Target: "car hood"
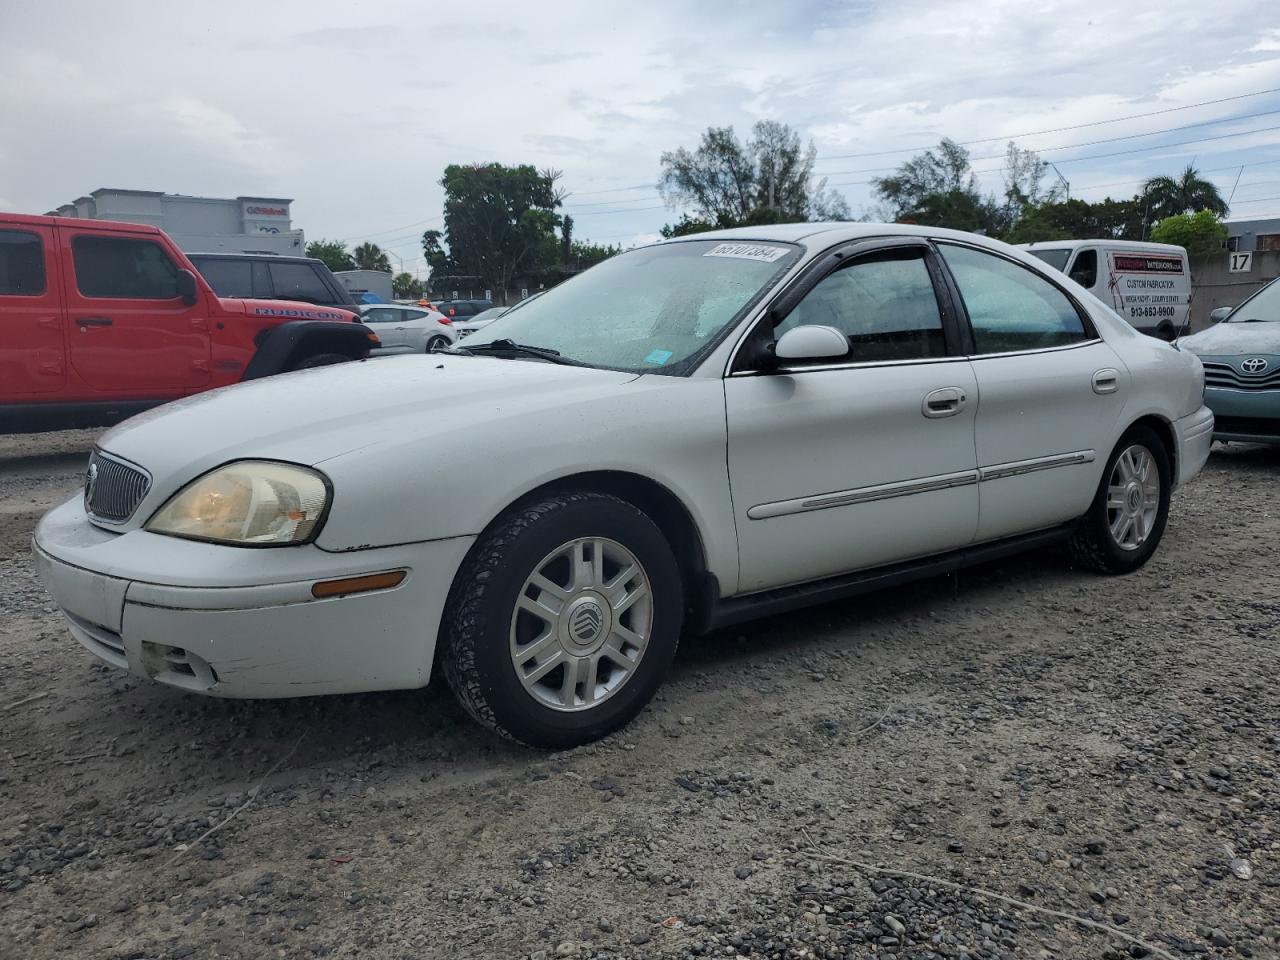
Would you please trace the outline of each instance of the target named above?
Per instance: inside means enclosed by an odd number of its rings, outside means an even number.
[[[126,421],[100,438],[99,447],[142,466],[152,474],[156,492],[182,484],[211,468],[235,459],[266,458],[315,465],[397,437],[454,434],[470,426],[546,406],[572,406],[612,392],[637,376],[633,374],[521,360],[431,354],[352,362],[273,376],[203,393],[159,407]]]
[[[1200,356],[1232,356],[1249,353],[1280,354],[1280,321],[1260,322],[1225,322],[1214,325],[1198,333],[1178,340],[1178,345]]]
[[[351,322],[356,320],[358,316],[354,306],[350,309],[324,306],[299,301],[241,298],[219,298],[222,307],[227,312],[280,320],[317,320]]]

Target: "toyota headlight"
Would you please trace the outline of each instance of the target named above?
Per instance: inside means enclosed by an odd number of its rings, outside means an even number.
[[[281,546],[308,542],[317,534],[329,500],[329,484],[324,476],[309,468],[277,462],[246,460],[225,465],[189,483],[166,503],[145,526],[149,532],[190,539],[244,546]]]

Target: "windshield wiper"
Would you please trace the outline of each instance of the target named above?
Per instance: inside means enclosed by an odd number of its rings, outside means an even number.
[[[558,364],[580,366],[588,366],[588,364],[562,356],[559,351],[548,348],[519,344],[508,338],[505,338],[479,344],[454,345],[452,352],[471,354],[486,352],[503,352],[529,355]]]

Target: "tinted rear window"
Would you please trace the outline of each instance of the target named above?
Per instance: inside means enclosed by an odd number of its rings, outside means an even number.
[[[252,281],[252,264],[248,261],[223,260],[202,258],[192,258],[194,264],[219,297],[250,298],[254,296]]]
[[[274,289],[274,297],[281,299],[295,299],[318,304],[331,304],[339,302],[325,285],[314,266],[309,263],[297,264],[274,262],[269,267]]]
[[[43,245],[38,235],[24,231],[0,230],[0,295],[34,296],[44,293],[46,285]]]

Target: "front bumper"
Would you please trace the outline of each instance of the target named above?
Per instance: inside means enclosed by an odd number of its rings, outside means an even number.
[[[1205,387],[1205,402],[1214,412],[1217,423],[1213,437],[1218,440],[1280,444],[1280,390],[1240,389],[1225,387]]]
[[[1196,412],[1174,422],[1174,428],[1178,446],[1177,455],[1177,485],[1187,482],[1200,472],[1207,461],[1214,436],[1214,412],[1207,406],[1202,406]]]
[[[271,549],[238,548],[180,540],[137,530],[118,535],[91,525],[78,497],[47,513],[36,529],[33,546],[38,574],[66,617],[72,636],[102,660],[141,677],[211,696],[265,698],[422,687],[429,681],[439,623],[452,579],[474,538],[468,537],[331,554],[313,545]],[[406,570],[406,578],[394,588],[323,599],[312,597],[313,583],[393,570]]]

